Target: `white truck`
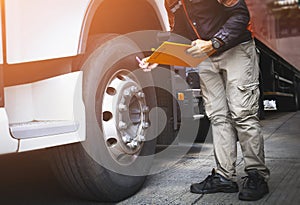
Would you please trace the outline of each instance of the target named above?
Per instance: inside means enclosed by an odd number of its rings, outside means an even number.
[[[0,154],[16,153],[53,147],[58,147],[49,150],[55,172],[67,189],[74,194],[88,199],[106,201],[119,201],[133,194],[141,187],[149,170],[156,143],[154,139],[149,139],[155,130],[157,121],[150,122],[149,112],[155,105],[154,89],[149,86],[145,88],[143,78],[148,79],[150,74],[132,71],[139,68],[134,56],[143,57],[141,47],[128,37],[121,35],[147,30],[155,30],[153,38],[141,40],[156,42],[152,46],[158,46],[157,36],[164,36],[164,31],[168,31],[169,25],[163,0],[1,0],[0,65],[1,74],[0,121]]]

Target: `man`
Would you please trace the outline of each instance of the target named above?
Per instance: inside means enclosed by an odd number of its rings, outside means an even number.
[[[180,0],[182,2],[167,0],[166,5],[170,20],[171,27],[176,26],[176,18],[174,22],[174,13],[179,7],[185,14],[184,20],[187,24],[193,46],[186,52],[196,58],[203,56],[203,53],[209,54],[214,53],[210,58],[199,65],[200,84],[205,105],[206,113],[211,120],[213,137],[214,151],[217,167],[205,180],[199,183],[192,184],[190,188],[190,192],[201,194],[221,192],[231,193],[239,191],[236,179],[237,140],[239,140],[244,158],[245,166],[245,172],[248,174],[239,193],[239,199],[244,200],[252,201],[260,199],[269,192],[267,182],[270,173],[265,164],[264,157],[264,144],[261,129],[257,115],[259,94],[258,81],[259,75],[258,58],[254,42],[251,33],[247,28],[250,20],[248,9],[244,0]],[[151,69],[156,66],[151,65],[147,68]]]

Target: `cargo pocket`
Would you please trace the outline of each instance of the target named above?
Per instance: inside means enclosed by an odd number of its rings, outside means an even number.
[[[259,107],[258,102],[260,93],[259,88],[259,83],[252,83],[250,84],[238,86],[238,88],[241,92],[241,105],[244,111],[244,114],[253,114],[257,113]]]

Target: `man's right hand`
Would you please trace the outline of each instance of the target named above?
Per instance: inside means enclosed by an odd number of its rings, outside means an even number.
[[[147,62],[149,58],[150,57],[146,57],[141,60],[137,57],[136,58],[137,62],[138,60],[139,66],[139,67],[143,69],[144,72],[148,72],[157,67],[159,64],[155,63],[151,64],[148,62]]]

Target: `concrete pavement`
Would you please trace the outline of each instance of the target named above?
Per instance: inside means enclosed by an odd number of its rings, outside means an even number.
[[[193,194],[189,192],[190,183],[199,182],[207,176],[215,165],[213,154],[212,144],[209,139],[206,143],[197,145],[178,163],[168,170],[156,175],[149,177],[142,190],[134,196],[118,204],[120,205],[135,204],[170,204],[174,205],[181,204],[219,205],[242,204],[268,204],[272,205],[277,204],[279,205],[284,204],[295,205],[300,204],[300,112],[294,113],[273,113],[267,114],[267,119],[262,121],[265,141],[265,147],[266,163],[270,169],[271,173],[271,177],[269,182],[270,194],[256,202],[243,202],[238,200],[238,194],[219,193],[203,195]],[[238,182],[240,187],[242,182],[240,177],[246,175],[243,171],[244,167],[240,149],[238,155],[237,171],[239,178]]]

